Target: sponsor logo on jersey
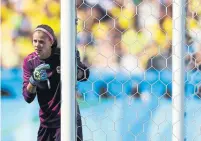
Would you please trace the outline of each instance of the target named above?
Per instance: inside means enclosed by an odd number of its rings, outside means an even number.
[[[57,73],[61,74],[60,73],[60,66],[57,66],[56,69]]]

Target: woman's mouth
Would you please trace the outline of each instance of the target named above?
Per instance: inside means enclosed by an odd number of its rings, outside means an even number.
[[[43,50],[36,50],[36,51],[39,55],[42,51]]]

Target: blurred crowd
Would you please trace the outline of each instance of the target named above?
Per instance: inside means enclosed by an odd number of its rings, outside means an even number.
[[[1,67],[8,68],[17,67],[21,67],[22,62],[24,57],[33,51],[34,51],[34,49],[32,45],[32,32],[34,28],[36,28],[37,25],[42,24],[47,24],[51,26],[54,30],[58,38],[59,38],[60,32],[60,1],[58,0],[1,0],[1,48]]]
[[[125,71],[131,73],[135,73],[142,72],[153,67],[158,70],[161,70],[165,68],[171,69],[172,41],[172,0],[106,0],[102,1],[90,0],[86,1],[78,0],[77,5],[78,24],[77,31],[77,46],[82,54],[83,60],[91,67],[107,69],[108,68],[113,71]],[[186,41],[184,46],[186,53],[186,68],[190,70],[200,63],[200,58],[200,38],[199,40],[201,10],[199,8],[200,2],[196,0],[191,0],[186,3],[187,16],[186,21]]]
[[[152,67],[160,70],[164,68],[171,69],[172,41],[172,0],[101,0],[77,0],[76,3],[78,23],[77,24],[77,47],[81,54],[81,59],[91,68],[109,69],[115,72],[118,71],[127,71],[130,73],[134,73],[141,72]],[[47,24],[53,27],[59,41],[60,29],[60,0],[1,0],[1,28],[2,32],[1,41],[2,45],[1,62],[1,67],[9,68],[14,67],[20,67],[24,57],[33,51],[31,39],[33,29],[39,24]],[[199,7],[201,6],[201,2],[194,0],[188,0],[186,6],[187,13],[186,36],[186,43],[185,47],[186,51],[186,64],[187,69],[191,69],[200,64],[201,60],[200,42],[201,10]]]

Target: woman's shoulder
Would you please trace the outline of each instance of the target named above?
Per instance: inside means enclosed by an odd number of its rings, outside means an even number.
[[[58,47],[56,48],[55,49],[54,55],[55,53],[55,55],[59,55],[60,57],[60,48]]]
[[[34,52],[33,52],[29,54],[24,58],[24,60],[29,61],[35,60],[38,59],[38,55]]]

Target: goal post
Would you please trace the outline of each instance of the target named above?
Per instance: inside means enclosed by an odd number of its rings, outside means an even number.
[[[185,75],[184,66],[185,36],[185,15],[186,17],[185,10],[185,0],[175,0],[172,2],[173,6],[173,28],[172,49],[172,69],[172,97],[172,129],[173,127],[172,140],[175,141],[184,141],[184,91],[184,81]]]
[[[75,11],[75,0],[61,0],[61,12],[60,16],[61,22],[61,80],[62,84],[61,89],[61,135],[61,141],[75,141],[76,137],[76,123],[75,118],[76,120],[75,103],[75,95],[76,75],[76,68],[75,70],[76,64],[76,58],[75,53],[76,47],[75,49],[76,43],[76,38]]]

